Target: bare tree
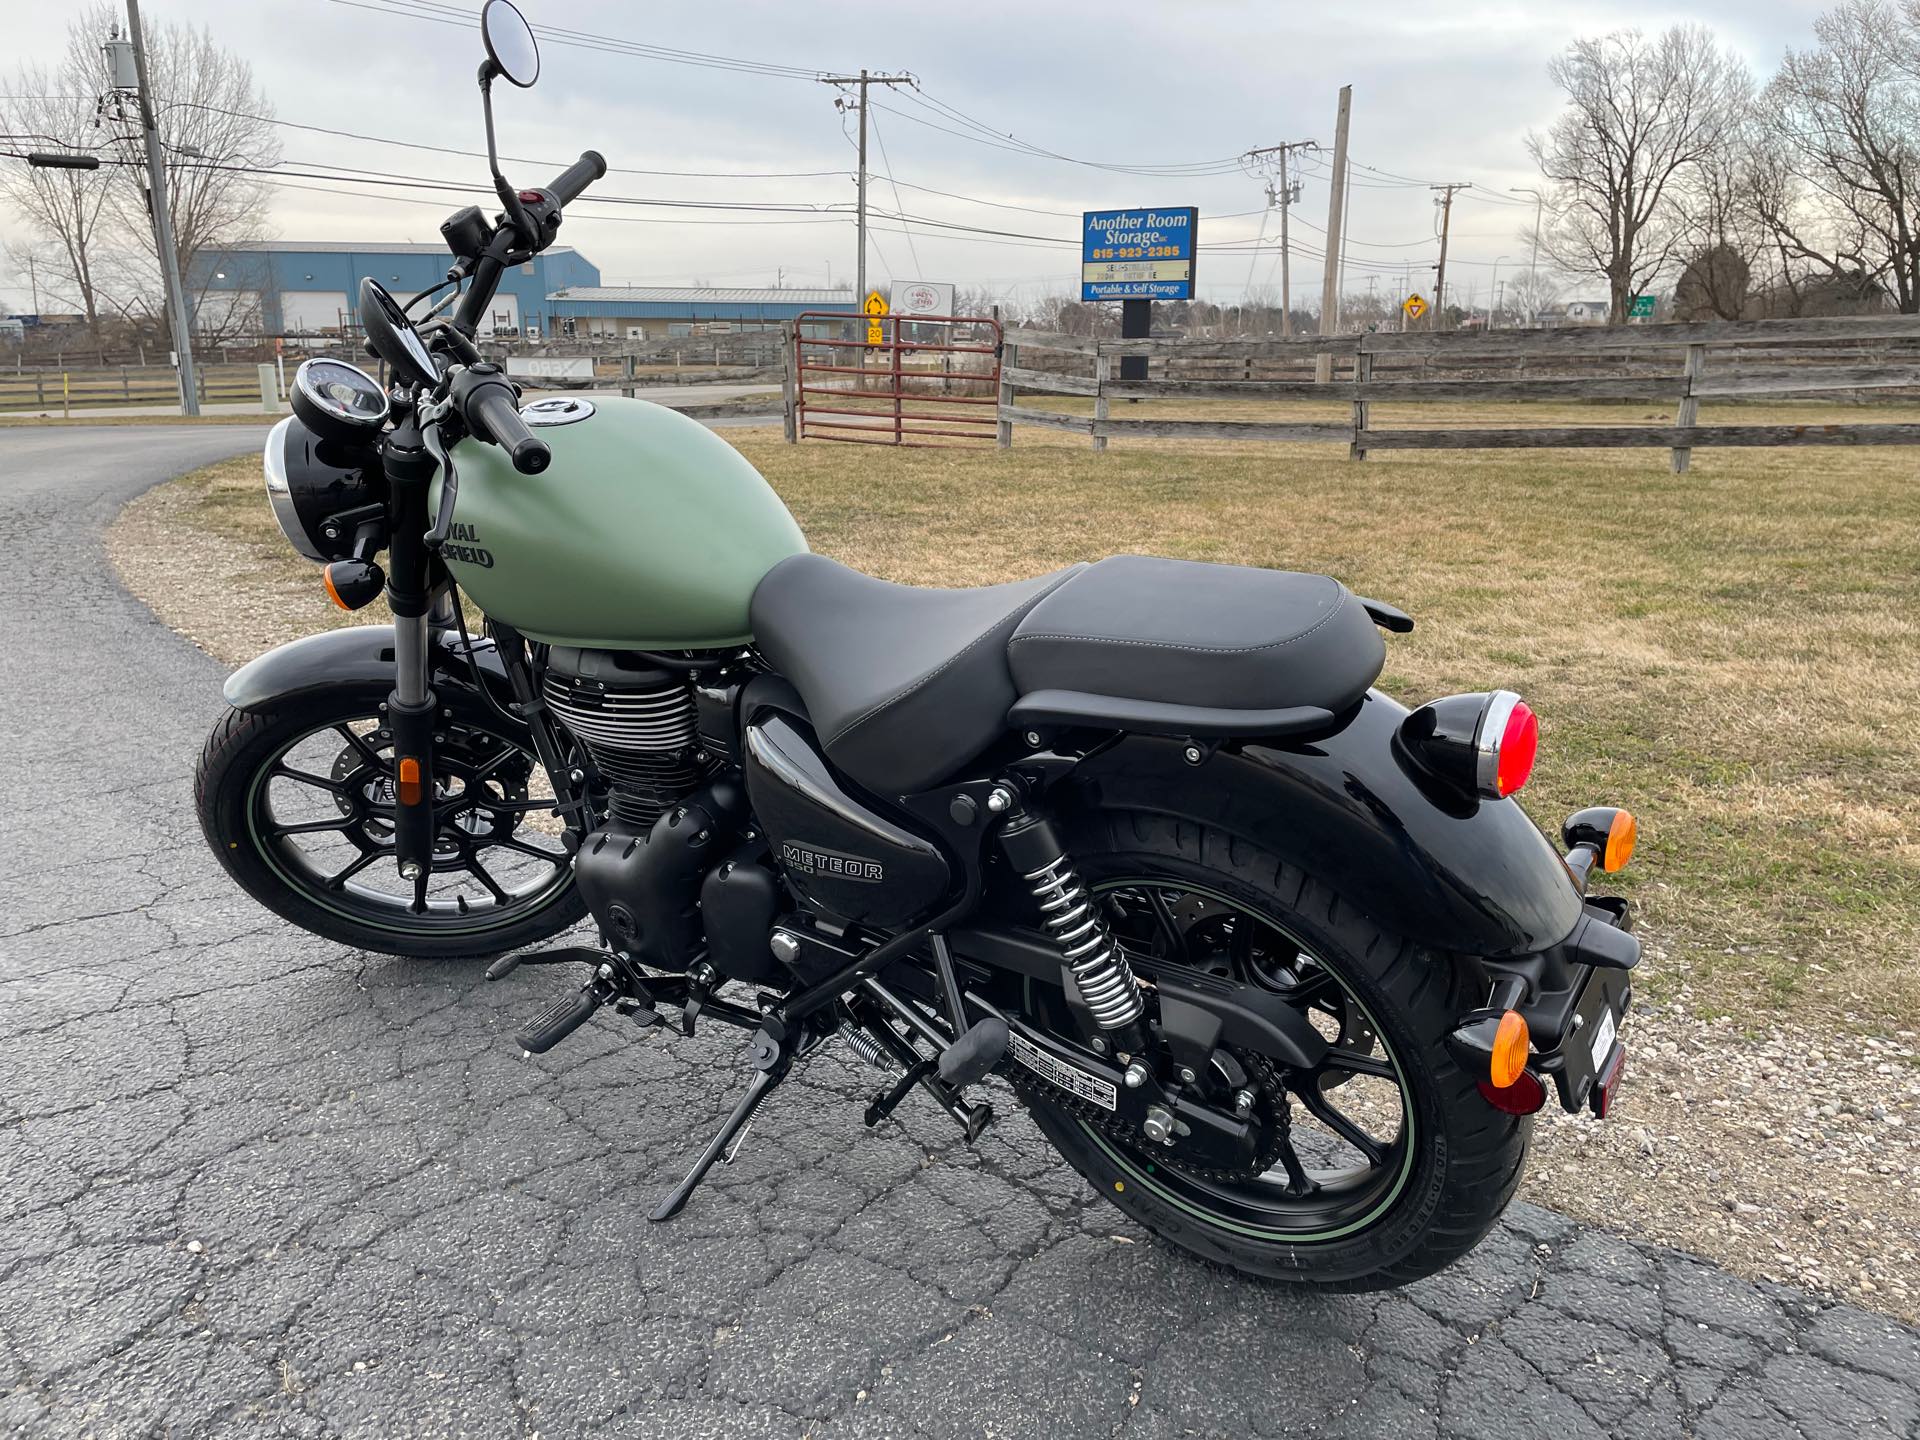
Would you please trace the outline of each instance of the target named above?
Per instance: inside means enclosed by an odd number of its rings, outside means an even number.
[[[1749,86],[1744,68],[1720,48],[1710,32],[1698,26],[1674,26],[1652,41],[1635,29],[1578,41],[1549,63],[1549,75],[1567,95],[1568,107],[1545,133],[1528,136],[1528,148],[1548,184],[1548,212],[1539,236],[1540,248],[1565,272],[1603,277],[1609,286],[1612,324],[1625,323],[1633,297],[1670,266],[1682,242],[1681,194],[1693,171],[1720,146]]]
[[[1920,3],[1898,11],[1884,0],[1850,0],[1815,21],[1816,47],[1803,52],[1788,52],[1763,97],[1769,162],[1752,199],[1783,267],[1782,284],[1790,295],[1859,291],[1862,281],[1885,287],[1900,311],[1920,311],[1920,61]]]
[[[248,275],[235,273],[236,267],[257,272],[261,267],[245,248],[271,234],[267,211],[272,188],[265,175],[281,160],[270,107],[247,62],[220,47],[205,27],[145,22],[148,67],[160,129],[178,265],[196,327],[214,339],[259,327],[256,304],[233,296],[247,293]],[[164,310],[163,289],[149,214],[144,167],[127,165],[113,191],[116,214],[125,232],[141,242],[123,253],[120,294],[124,310],[158,316]],[[113,10],[98,2],[89,13],[95,24],[110,27]],[[125,158],[138,159],[137,141],[128,140]]]
[[[85,170],[32,167],[20,160],[0,161],[0,193],[33,238],[17,247],[19,263],[31,252],[42,292],[84,317],[96,345],[100,340],[100,315],[107,304],[103,291],[106,242],[114,227],[112,203],[114,169]],[[95,50],[97,39],[84,16],[70,25],[67,51],[57,66],[25,65],[7,73],[0,105],[0,134],[15,151],[94,151],[100,147],[95,101],[102,88]]]

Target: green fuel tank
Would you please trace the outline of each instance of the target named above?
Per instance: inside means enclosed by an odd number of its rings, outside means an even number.
[[[525,407],[522,416],[552,451],[551,466],[536,477],[518,474],[501,448],[467,437],[451,452],[459,477],[453,524],[442,555],[459,585],[483,611],[538,641],[596,649],[699,649],[735,646],[751,640],[747,606],[757,583],[776,562],[808,549],[804,536],[782,501],[750,462],[708,428],[666,407],[634,399],[551,397]],[[438,507],[441,482],[435,480],[429,507]]]

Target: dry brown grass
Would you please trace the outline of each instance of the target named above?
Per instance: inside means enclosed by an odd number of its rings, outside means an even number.
[[[1920,1012],[1920,701],[1915,694],[1920,647],[1920,499],[1911,450],[1698,450],[1689,476],[1668,474],[1664,451],[1400,453],[1353,465],[1334,447],[1120,443],[1098,457],[1081,441],[1022,429],[1013,451],[892,451],[817,443],[788,447],[771,431],[725,432],[780,490],[818,549],[889,579],[939,585],[980,584],[1125,550],[1331,573],[1416,615],[1416,632],[1392,639],[1385,688],[1408,700],[1502,684],[1521,691],[1543,715],[1543,753],[1525,804],[1549,829],[1566,810],[1600,800],[1629,804],[1642,818],[1642,855],[1621,878],[1670,952],[1645,983],[1655,997],[1685,984],[1696,1006],[1732,1013],[1811,1007],[1885,1028]],[[162,616],[228,661],[335,621],[310,568],[286,551],[259,496],[258,463],[249,457],[188,478],[137,503],[112,538],[115,556],[134,579],[163,556],[170,593],[149,592]],[[1901,413],[1811,406],[1767,410],[1766,419],[1909,418]],[[1637,423],[1658,413],[1647,407],[1581,407],[1591,423]]]

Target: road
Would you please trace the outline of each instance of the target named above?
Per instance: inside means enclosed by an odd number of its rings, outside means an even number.
[[[1054,1160],[1013,1105],[975,1151],[928,1105],[908,1103],[901,1126],[864,1134],[857,1109],[874,1081],[830,1050],[773,1097],[738,1158],[668,1227],[644,1218],[744,1082],[735,1033],[662,1041],[606,1021],[529,1064],[508,1037],[562,982],[538,974],[486,987],[475,965],[410,963],[345,951],[288,929],[225,883],[192,821],[189,772],[218,702],[222,668],[162,627],[110,577],[99,536],[121,502],[159,479],[259,443],[250,427],[0,429],[1,721],[15,757],[0,872],[0,1433],[36,1436],[483,1436],[790,1437],[1373,1436],[1920,1437],[1920,1337],[1901,1325],[1518,1206],[1476,1255],[1444,1275],[1390,1296],[1324,1296],[1253,1285],[1190,1262],[1132,1226]]]

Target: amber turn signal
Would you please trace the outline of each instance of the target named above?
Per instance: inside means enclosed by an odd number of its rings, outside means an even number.
[[[403,756],[398,765],[397,799],[401,805],[411,807],[421,803],[423,792],[420,761],[416,758]]]
[[[1637,822],[1630,812],[1623,809],[1616,811],[1608,830],[1601,861],[1603,870],[1609,873],[1617,872],[1625,866],[1633,855],[1637,839]]]
[[[1509,1009],[1500,1018],[1490,1058],[1489,1081],[1497,1089],[1507,1089],[1517,1082],[1526,1069],[1530,1039],[1527,1021],[1516,1011]]]
[[[328,597],[343,610],[353,611],[369,603],[380,594],[384,585],[384,575],[380,566],[370,561],[350,559],[331,562],[323,570],[323,584]]]

